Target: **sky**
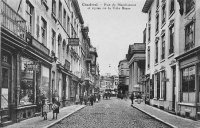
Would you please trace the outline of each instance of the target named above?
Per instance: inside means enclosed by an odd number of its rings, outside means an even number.
[[[89,27],[89,36],[91,40],[92,45],[97,48],[98,57],[97,62],[99,63],[100,71],[101,76],[107,73],[111,73],[113,75],[118,75],[118,67],[119,61],[125,59],[128,52],[129,45],[136,43],[143,43],[143,31],[146,25],[147,14],[142,13],[142,9],[145,2],[145,0],[78,0],[84,22],[84,25]],[[122,9],[122,5],[126,8],[131,8],[129,9]]]

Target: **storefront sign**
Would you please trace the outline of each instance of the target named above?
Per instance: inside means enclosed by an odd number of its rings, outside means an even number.
[[[70,41],[68,42],[70,46],[78,46],[79,44],[79,38],[69,38],[68,40]]]
[[[25,63],[24,65],[24,69],[28,71],[38,71],[39,69],[39,68],[38,64],[29,64]]]

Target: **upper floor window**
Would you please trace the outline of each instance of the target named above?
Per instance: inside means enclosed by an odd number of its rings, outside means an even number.
[[[156,41],[155,46],[155,63],[158,63],[158,41]]]
[[[170,14],[172,14],[174,12],[175,8],[175,2],[176,1],[172,0],[170,2]]]
[[[27,31],[31,33],[32,34],[33,34],[34,24],[33,25],[34,18],[33,20],[34,16],[33,18],[34,14],[33,16],[34,7],[28,2],[25,4],[27,5],[26,8],[26,15],[27,27]]]
[[[55,46],[56,38],[56,34],[54,30],[52,28],[52,49],[55,53]]]
[[[148,21],[151,21],[151,9],[149,12],[149,16],[148,19],[149,17]]]
[[[151,25],[149,23],[148,28],[148,41],[152,40],[151,39]]]
[[[159,7],[159,1],[161,0],[157,0],[156,3],[157,10]]]
[[[186,14],[191,11],[194,7],[195,3],[194,0],[186,0]]]
[[[42,43],[45,44],[46,44],[47,30],[47,23],[45,19],[43,17],[42,20],[42,24],[41,28],[42,38]]]
[[[62,4],[60,0],[59,3],[59,18],[58,18],[61,23],[62,23]]]
[[[147,67],[150,68],[150,47],[148,45],[148,56]]]
[[[165,34],[163,34],[161,38],[162,42],[162,49],[161,60],[165,59]]]
[[[169,50],[169,54],[175,53],[174,52],[174,25],[173,25],[169,28],[170,36],[170,41]]]
[[[194,39],[195,34],[194,31],[194,22],[192,22],[186,26],[185,29],[185,50],[188,50],[194,47],[195,42]]]
[[[163,4],[162,9],[162,23],[163,25],[166,21],[166,4]]]
[[[160,31],[159,30],[159,14],[156,14],[156,32]]]
[[[69,35],[70,31],[70,18],[71,17],[67,16],[67,32]]]
[[[52,0],[52,14],[56,15],[56,1],[54,0]]]
[[[66,31],[66,21],[67,23],[66,14],[66,10],[64,8],[63,19],[63,26],[65,29]]]

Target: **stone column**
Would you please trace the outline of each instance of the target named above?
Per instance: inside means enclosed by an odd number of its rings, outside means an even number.
[[[132,78],[131,80],[132,76],[132,65],[129,65],[129,92],[133,91],[132,90],[132,85],[131,87],[132,83]]]
[[[132,73],[131,78],[131,89],[133,92],[134,88],[133,90],[134,82],[134,66],[132,62],[131,67],[132,65],[131,72],[132,72],[131,75]]]
[[[137,83],[138,77],[138,65],[136,61],[134,61],[134,75],[133,78],[134,78],[133,82],[134,80],[133,84],[134,88],[136,86],[138,82]]]

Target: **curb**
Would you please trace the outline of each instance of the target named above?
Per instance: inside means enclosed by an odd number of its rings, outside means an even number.
[[[58,120],[57,120],[54,122],[42,128],[48,128],[61,121],[65,118],[68,117],[74,113],[77,112],[87,106],[85,106],[84,104],[84,106],[79,108],[76,110],[71,112]]]
[[[163,120],[153,115],[152,115],[149,113],[143,110],[138,108],[138,107],[131,105],[133,107],[146,114],[159,121],[173,128],[178,128],[178,127],[171,124],[167,122],[166,122]]]

